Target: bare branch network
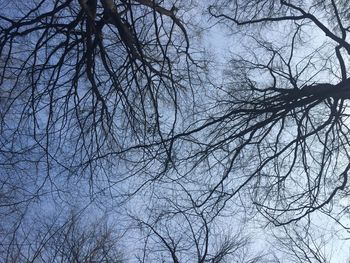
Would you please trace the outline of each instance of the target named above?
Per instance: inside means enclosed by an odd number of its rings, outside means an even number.
[[[7,262],[127,262],[122,248],[115,247],[125,239],[131,244],[136,262],[280,262],[285,254],[290,262],[330,262],[324,248],[327,242],[319,240],[311,230],[316,215],[322,214],[347,232],[350,157],[349,146],[350,122],[349,118],[350,78],[348,73],[350,50],[350,2],[339,0],[255,0],[212,0],[204,2],[175,0],[41,0],[19,1],[0,0],[0,222],[0,258]],[[267,224],[279,226],[281,231],[274,235],[279,245],[278,253],[262,253],[254,248],[244,228],[228,229],[231,220],[243,221],[243,215],[254,215]],[[211,57],[206,47],[212,30],[222,31],[226,38],[213,40],[225,42],[224,58]],[[103,214],[104,227],[95,220]],[[110,224],[113,218],[120,221],[120,225]],[[42,216],[38,211],[47,211],[50,215]],[[28,227],[35,221],[39,222],[34,228]]]

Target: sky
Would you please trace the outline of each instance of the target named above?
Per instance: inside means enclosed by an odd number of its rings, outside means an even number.
[[[189,164],[161,177],[156,176],[162,166],[156,161],[147,163],[147,169],[139,171],[129,163],[125,164],[122,159],[115,161],[101,163],[96,169],[109,164],[112,169],[101,172],[92,171],[95,177],[74,176],[65,172],[58,162],[50,167],[45,166],[45,158],[41,158],[39,165],[33,164],[23,168],[12,177],[10,169],[3,173],[2,182],[16,189],[15,194],[21,195],[25,192],[36,197],[26,206],[18,205],[18,211],[24,211],[25,215],[18,213],[6,218],[10,220],[22,220],[28,225],[45,216],[54,217],[68,214],[72,207],[88,222],[98,218],[105,212],[109,215],[108,223],[116,227],[121,236],[119,241],[130,262],[136,262],[135,251],[141,250],[145,244],[145,239],[150,245],[150,250],[158,250],[156,246],[159,241],[155,234],[151,235],[149,229],[140,227],[140,219],[147,223],[159,222],[160,230],[169,235],[167,227],[174,227],[175,237],[181,241],[189,236],[190,227],[181,216],[183,211],[191,202],[187,196],[178,196],[178,192],[200,196],[200,191],[209,190],[218,180],[225,169],[223,152],[208,156],[208,162],[191,170]],[[196,7],[184,14],[183,18],[189,28],[188,32],[194,36],[190,38],[193,50],[204,50],[203,54],[209,58],[209,72],[206,77],[211,78],[212,83],[198,86],[196,91],[206,95],[197,100],[215,104],[216,96],[224,96],[223,92],[218,91],[218,87],[235,92],[235,87],[230,87],[230,80],[235,78],[229,73],[233,66],[229,62],[232,57],[251,55],[247,48],[257,52],[250,38],[242,35],[242,31],[234,30],[236,33],[230,33],[230,26],[224,26],[208,16],[205,6],[207,2],[193,1]],[[249,197],[249,190],[247,194],[229,200],[218,218],[218,223],[212,227],[218,233],[233,234],[243,228],[252,236],[253,254],[262,251],[273,251],[276,245],[272,235],[281,236],[282,227],[277,228],[266,221],[263,215],[256,212],[253,205],[244,203]],[[317,234],[317,242],[326,242],[325,254],[331,255],[331,262],[347,262],[349,255],[348,233],[340,228],[331,220],[321,213],[315,213],[309,218],[312,231]],[[327,53],[329,45],[321,46],[325,36],[317,30],[305,31],[305,45],[297,51],[294,71],[300,70],[307,62],[297,62],[316,47],[322,46],[319,51]],[[283,24],[271,34],[268,28],[259,32],[263,38],[268,39],[274,46],[282,45],[290,36],[281,39],[286,29]],[[335,74],[329,75],[329,69],[312,79],[316,82],[336,82]],[[172,107],[164,102],[161,106],[163,119],[173,122]],[[318,57],[309,61],[315,64],[310,71],[305,71],[299,83],[303,83],[303,79],[309,81],[310,73],[323,62],[317,61]],[[200,232],[200,207],[190,215],[198,225],[193,226]],[[298,224],[289,224],[288,231],[296,230],[303,237],[303,220]],[[204,138],[213,139],[208,134],[198,132],[192,138],[206,142]],[[149,180],[146,186],[140,189],[137,194],[131,195],[131,190],[137,189],[145,180]],[[266,84],[265,75],[256,74],[254,80]],[[127,156],[134,160],[143,153],[136,150]],[[334,208],[338,204],[348,204],[346,196],[341,200],[335,199]],[[168,210],[175,214],[173,222],[163,213]],[[229,179],[228,189],[239,177],[234,174]],[[189,141],[185,141],[173,146],[182,151],[182,145],[188,146]],[[62,160],[68,158],[63,151],[54,153]],[[179,151],[177,158],[181,160],[189,153]],[[205,166],[211,167],[213,160],[217,169],[214,173]],[[248,167],[241,167],[234,171],[250,172]],[[282,53],[287,56],[290,47],[286,46]],[[346,217],[343,224],[350,226],[350,222]],[[139,221],[129,221],[130,217],[137,217]],[[129,171],[136,172],[134,176],[128,177]],[[11,222],[1,226],[5,230]],[[183,118],[186,125],[192,121]],[[234,148],[235,144],[231,143],[227,148]],[[4,213],[9,211],[7,207],[3,206]],[[74,145],[66,145],[71,150]],[[254,156],[254,152],[250,152],[248,156]],[[258,60],[266,57],[257,56]],[[29,159],[37,156],[28,155]],[[190,170],[184,177],[182,174]],[[74,135],[74,130],[68,133]],[[228,193],[234,190],[226,189]],[[1,11],[2,16],[7,12]],[[210,210],[202,208],[204,212]],[[28,232],[29,228],[22,232]],[[49,144],[50,148],[55,146]],[[153,177],[158,180],[149,179]],[[206,113],[201,114],[206,117]]]

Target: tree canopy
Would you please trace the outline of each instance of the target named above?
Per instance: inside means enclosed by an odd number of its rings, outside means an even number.
[[[348,239],[348,173],[350,169],[349,119],[350,79],[348,75],[350,48],[349,1],[333,0],[255,0],[166,1],[160,0],[43,0],[18,1],[0,0],[0,222],[0,258],[7,262],[218,262],[337,262],[338,258],[330,254],[326,236],[316,231],[321,224],[333,239],[336,233]],[[257,231],[268,232],[276,250],[263,251],[256,246],[252,226]]]

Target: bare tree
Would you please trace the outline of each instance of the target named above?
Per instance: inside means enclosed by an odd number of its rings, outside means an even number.
[[[217,0],[209,8],[210,15],[238,36],[242,44],[232,48],[233,57],[225,72],[225,83],[218,88],[205,121],[198,122],[190,131],[177,135],[178,139],[191,137],[191,151],[178,162],[193,164],[189,168],[192,174],[201,173],[203,178],[209,178],[195,199],[196,206],[200,207],[209,205],[223,207],[246,189],[260,211],[275,224],[282,225],[298,220],[317,210],[328,210],[333,205],[332,201],[348,191],[347,180],[350,167],[349,159],[348,120],[349,79],[347,75],[348,59],[350,48],[347,37],[349,31],[348,6],[344,1],[276,1],[271,0],[247,1],[224,1]]]
[[[0,194],[0,218],[3,238],[15,241],[25,223],[41,207],[69,206],[73,202],[84,203],[95,202],[98,195],[100,204],[118,202],[111,198],[131,196],[145,185],[163,174],[172,159],[172,136],[180,126],[180,120],[189,112],[183,110],[192,99],[188,95],[196,84],[196,71],[200,68],[192,56],[199,58],[195,51],[190,49],[188,34],[190,19],[185,27],[183,17],[191,6],[178,10],[182,5],[181,1],[161,1],[59,0],[34,0],[23,2],[2,0],[0,4]],[[136,175],[140,176],[127,188],[119,186]]]
[[[171,3],[148,1],[73,0],[65,1],[39,1],[33,0],[25,3],[1,1],[0,25],[1,91],[1,163],[4,168],[22,170],[24,166],[34,163],[47,171],[47,177],[53,172],[89,176],[92,187],[96,176],[111,184],[125,179],[152,166],[153,172],[158,165],[158,174],[167,169],[172,157],[172,136],[178,128],[183,113],[182,106],[186,105],[185,98],[196,82],[194,76],[197,66],[190,53],[189,38],[182,17],[186,10],[177,11],[178,2]],[[112,170],[118,170],[113,177]]]
[[[236,230],[225,228],[224,219],[219,220],[216,216],[213,216],[204,211],[186,211],[179,209],[173,209],[166,211],[162,210],[160,214],[155,213],[147,219],[134,218],[144,237],[144,245],[140,247],[140,252],[138,258],[139,262],[169,262],[178,263],[182,262],[215,263],[233,262],[242,263],[272,262],[269,257],[270,256],[268,252],[263,253],[254,247],[249,236],[243,229]]]
[[[310,229],[301,227],[294,224],[290,226],[284,226],[282,229],[283,234],[279,233],[276,237],[275,249],[280,252],[280,257],[285,259],[286,262],[309,262],[326,263],[331,262],[332,257],[334,257],[337,255],[332,255],[331,250],[327,247],[327,243],[332,241],[331,237],[321,236]],[[318,237],[314,236],[318,235]]]
[[[349,147],[349,79],[348,74],[350,47],[347,35],[350,29],[348,1],[332,0],[322,1],[260,0],[254,1],[232,0],[212,0],[207,15],[239,38],[232,51],[232,56],[223,73],[222,85],[216,85],[218,72],[209,75],[196,50],[190,46],[191,32],[186,15],[194,15],[185,1],[115,0],[35,0],[24,2],[2,0],[0,4],[0,202],[0,217],[5,223],[0,228],[9,244],[5,249],[11,260],[39,260],[48,243],[44,238],[29,256],[22,256],[22,245],[17,240],[25,221],[39,209],[32,209],[37,203],[53,207],[58,203],[64,206],[77,199],[102,206],[119,205],[119,198],[147,198],[155,203],[157,198],[167,196],[166,205],[172,204],[174,210],[154,211],[152,219],[136,219],[148,231],[141,262],[148,259],[180,261],[223,262],[234,259],[240,262],[259,262],[265,260],[262,256],[239,259],[236,252],[247,247],[248,241],[239,237],[225,238],[211,244],[217,235],[214,220],[237,204],[243,209],[250,209],[248,200],[252,200],[259,212],[275,225],[286,225],[302,219],[318,210],[331,216],[333,203],[348,195]],[[77,222],[71,217],[66,224],[69,230],[64,236],[64,241],[52,237],[55,256],[71,261],[105,260],[94,254],[95,249],[105,251],[99,243],[110,245],[108,231],[98,233],[99,238],[93,240],[80,237],[95,236],[95,232],[73,231]],[[316,259],[312,240],[300,251],[307,255],[299,260]],[[208,80],[202,83],[202,73]],[[296,238],[287,232],[291,241]],[[82,250],[76,251],[76,242]]]
[[[124,262],[120,241],[120,236],[113,226],[109,225],[106,217],[101,217],[97,216],[92,220],[83,220],[83,214],[71,211],[66,217],[56,215],[55,217],[43,216],[37,217],[29,223],[34,224],[21,229],[21,234],[17,232],[15,236],[9,244],[9,239],[2,239],[1,246],[1,260],[4,262],[62,262],[102,262],[119,263]]]

